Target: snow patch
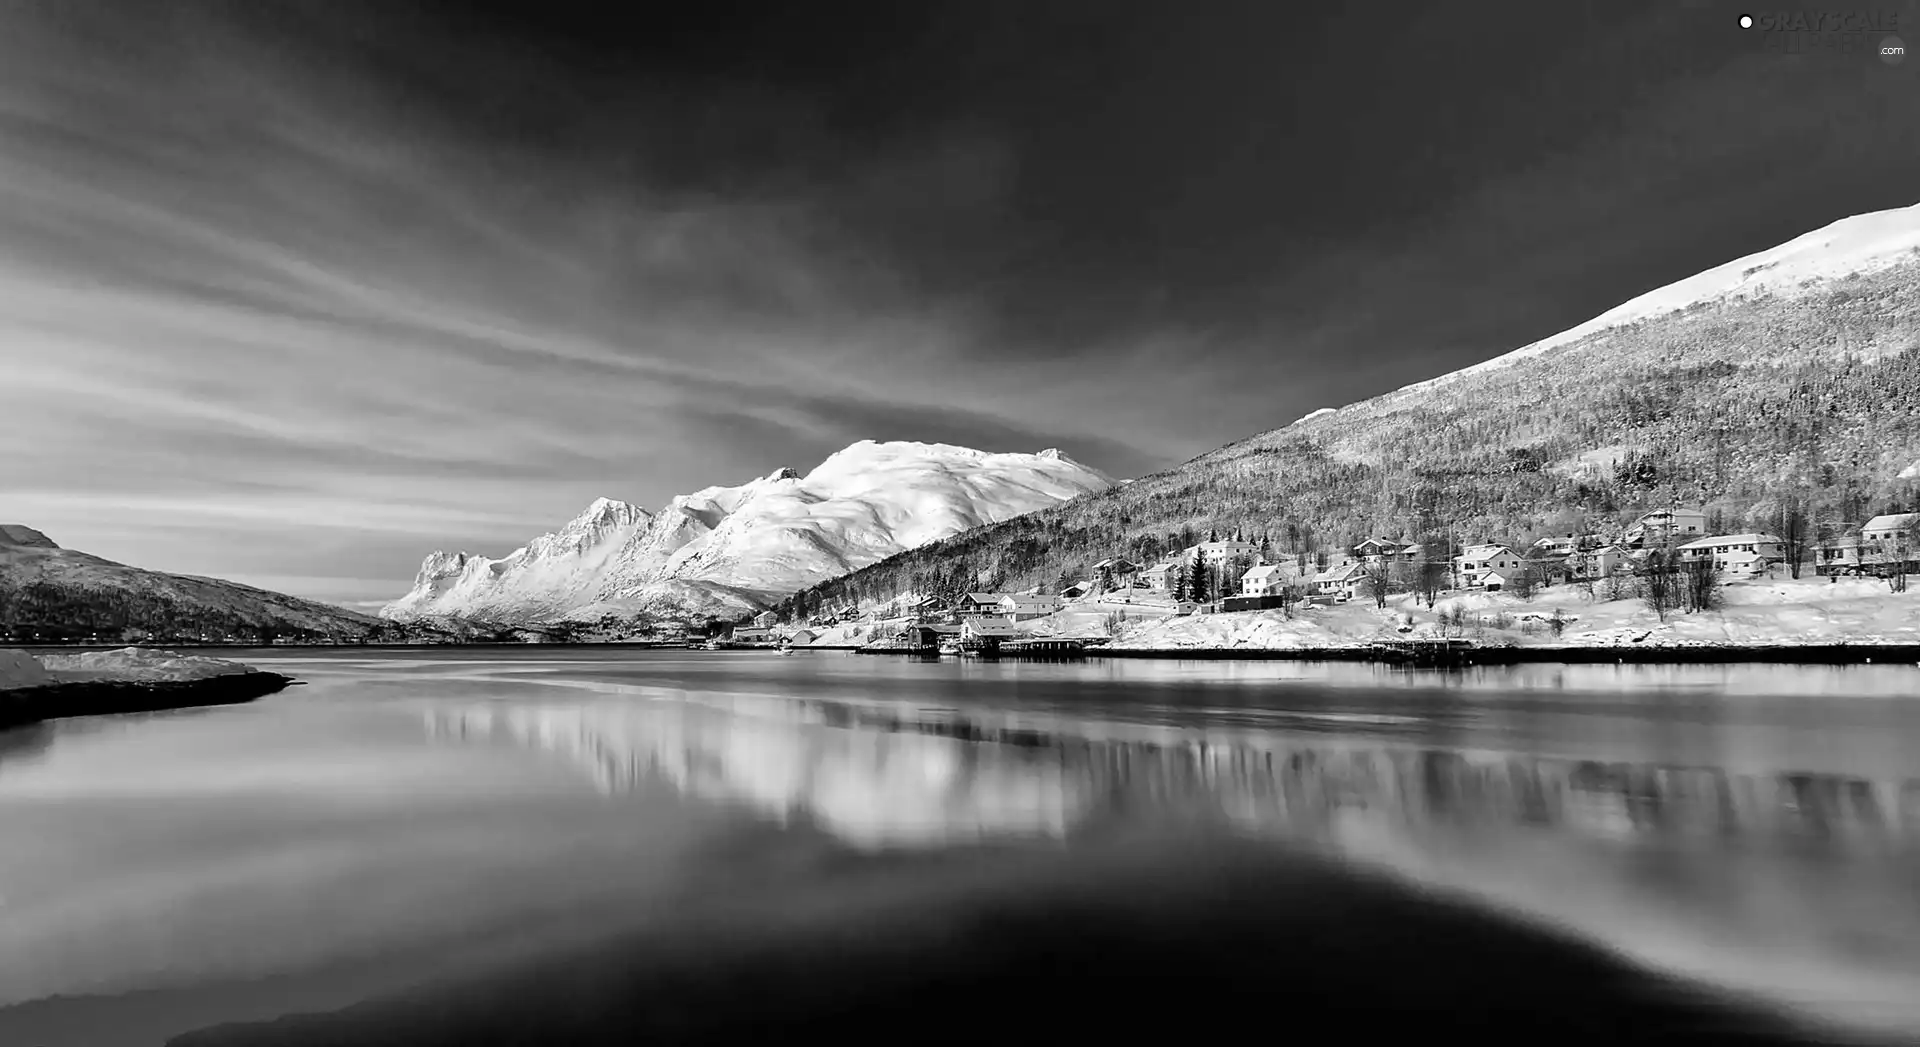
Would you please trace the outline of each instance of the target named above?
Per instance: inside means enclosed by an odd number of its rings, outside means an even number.
[[[23,651],[0,649],[0,691],[17,688],[44,686],[54,682],[53,678],[39,660]]]
[[[200,656],[186,656],[174,651],[129,647],[117,650],[88,652],[74,655],[48,655],[40,660],[59,682],[181,682],[206,679],[218,676],[251,672],[253,668],[238,662]]]
[[[1897,474],[1897,478],[1902,479],[1913,479],[1920,478],[1920,460],[1917,460],[1903,469]]]

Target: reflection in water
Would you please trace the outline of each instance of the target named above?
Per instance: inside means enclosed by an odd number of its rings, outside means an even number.
[[[704,800],[743,805],[782,821],[801,814],[855,847],[916,846],[998,836],[1074,837],[1074,829],[1136,814],[1207,816],[1454,891],[1591,936],[1641,961],[1855,1021],[1902,1027],[1919,1021],[1903,989],[1920,979],[1920,779],[1761,767],[1745,752],[1740,767],[1633,759],[1586,759],[1423,744],[1383,726],[1376,735],[1144,723],[1087,715],[758,697],[647,686],[611,698],[561,704],[499,702],[431,711],[427,728],[436,738],[503,739],[564,755],[611,794],[666,787]]]
[[[1783,770],[1771,773],[1731,772],[1725,768],[1574,759],[1285,735],[1061,720],[1034,727],[1032,717],[922,710],[913,715],[847,703],[704,695],[660,689],[661,699],[564,705],[498,703],[427,713],[434,737],[504,737],[565,755],[587,769],[605,792],[632,791],[656,780],[700,798],[747,804],[781,819],[802,812],[851,843],[867,845],[946,842],[992,835],[1064,834],[1077,819],[1117,809],[1206,806],[1244,824],[1322,836],[1343,811],[1364,811],[1406,824],[1537,826],[1603,837],[1645,835],[1717,846],[1731,839],[1816,840],[1827,846],[1910,846],[1920,835],[1920,781]]]

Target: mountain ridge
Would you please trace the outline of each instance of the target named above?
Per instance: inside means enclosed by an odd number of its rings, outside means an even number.
[[[0,634],[51,641],[93,638],[187,642],[208,638],[268,642],[275,639],[363,641],[405,639],[411,634],[377,618],[354,611],[222,579],[147,570],[60,546],[37,529],[17,524],[0,524]]]
[[[426,556],[409,592],[380,611],[384,618],[406,620],[448,613],[504,621],[580,620],[636,612],[732,617],[771,604],[794,590],[944,536],[1112,486],[1112,480],[1051,448],[1036,454],[988,452],[946,444],[862,440],[834,453],[805,475],[786,466],[737,486],[711,486],[672,499],[656,512],[604,497],[556,531],[540,536],[500,559],[440,551]]]

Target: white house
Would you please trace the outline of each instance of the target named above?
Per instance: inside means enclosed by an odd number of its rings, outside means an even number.
[[[1623,569],[1628,562],[1628,550],[1616,545],[1606,545],[1598,548],[1574,554],[1570,559],[1572,577],[1582,579],[1603,579]]]
[[[1352,600],[1366,579],[1364,565],[1351,562],[1332,567],[1313,576],[1312,582],[1315,592],[1343,601]]]
[[[1022,635],[1011,619],[996,617],[971,617],[962,622],[961,629],[962,640],[1000,639],[1015,638]]]
[[[1483,585],[1486,573],[1490,571],[1501,571],[1503,580],[1510,580],[1513,573],[1521,569],[1523,563],[1522,558],[1505,545],[1471,545],[1460,555],[1452,559],[1456,588],[1473,588]]]
[[[1768,565],[1779,562],[1783,556],[1781,538],[1757,532],[1701,538],[1681,545],[1678,550],[1683,564],[1711,559],[1725,574],[1750,576],[1763,573]]]
[[[772,639],[772,634],[768,628],[757,625],[736,627],[731,634],[732,640],[745,643],[758,642],[765,642]]]
[[[1862,526],[1861,538],[1869,548],[1876,563],[1891,565],[1910,565],[1920,560],[1920,513],[1902,513],[1877,516]]]
[[[1189,562],[1194,556],[1203,557],[1210,564],[1244,555],[1257,557],[1259,548],[1257,544],[1241,541],[1222,540],[1200,543],[1184,551],[1181,558]]]
[[[768,610],[754,616],[752,620],[752,625],[765,629],[770,629],[778,623],[778,617],[775,612]]]
[[[1174,573],[1183,566],[1176,562],[1166,562],[1141,571],[1138,576],[1142,584],[1155,591],[1170,591],[1173,583],[1179,576]]]
[[[1253,567],[1240,580],[1240,593],[1244,596],[1262,596],[1275,595],[1285,589],[1290,580],[1283,573],[1281,564],[1270,564]]]
[[[1508,568],[1492,567],[1485,570],[1478,575],[1478,586],[1489,592],[1499,591],[1507,588],[1522,569],[1518,568]]]
[[[1018,621],[1022,621],[1053,614],[1061,609],[1062,603],[1059,597],[1050,595],[1009,594],[1002,596],[997,608],[997,616]]]
[[[1821,545],[1818,551],[1815,569],[1817,575],[1844,575],[1860,573],[1866,565],[1874,561],[1873,549],[1865,543],[1859,535],[1847,535]]]
[[[1704,512],[1695,509],[1671,508],[1655,510],[1641,516],[1622,536],[1622,542],[1628,545],[1639,546],[1663,541],[1670,536],[1682,540],[1706,534],[1706,517]]]

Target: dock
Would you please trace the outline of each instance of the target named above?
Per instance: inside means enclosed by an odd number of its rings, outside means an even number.
[[[1444,638],[1440,639],[1397,639],[1376,641],[1367,648],[1374,659],[1395,664],[1441,668],[1474,665],[1478,651],[1473,641],[1462,638]]]

